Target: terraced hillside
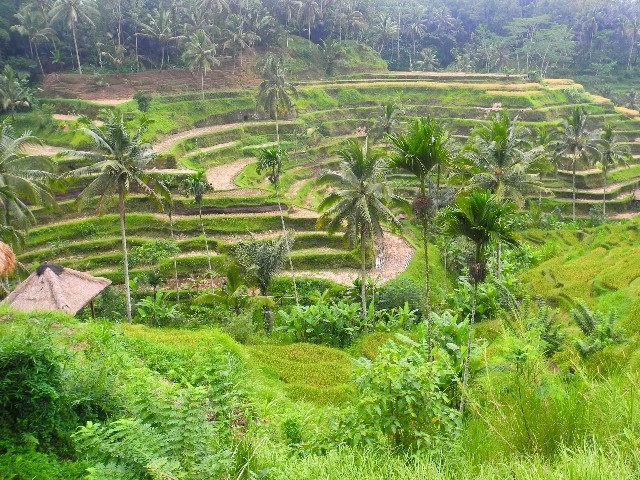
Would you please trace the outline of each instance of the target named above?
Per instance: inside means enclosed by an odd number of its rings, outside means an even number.
[[[504,109],[530,126],[555,126],[578,104],[589,110],[591,127],[613,122],[635,156],[636,164],[611,171],[607,196],[607,211],[626,215],[634,209],[632,200],[640,174],[640,113],[617,111],[609,100],[592,95],[571,80],[548,80],[539,85],[511,75],[397,74],[360,74],[338,80],[300,83],[295,114],[279,124],[282,143],[291,153],[282,180],[287,225],[298,233],[292,262],[301,275],[350,284],[359,265],[358,257],[344,247],[340,238],[315,231],[316,208],[326,189],[315,184],[320,173],[336,164],[334,152],[346,139],[372,134],[380,105],[395,102],[404,107],[404,117],[428,114],[445,120],[460,142],[493,110]],[[160,155],[153,174],[175,177],[175,232],[181,252],[177,264],[181,276],[196,281],[205,275],[205,248],[195,205],[179,195],[178,181],[193,170],[202,169],[216,189],[203,200],[205,226],[213,241],[215,266],[221,266],[230,247],[239,240],[247,237],[268,238],[279,234],[280,222],[273,190],[264,177],[256,173],[256,152],[275,143],[275,125],[256,109],[254,89],[206,92],[204,102],[198,93],[154,97],[148,116],[156,120],[146,137]],[[46,259],[121,281],[119,227],[112,209],[97,217],[94,208],[79,212],[74,209],[74,198],[87,179],[83,179],[61,196],[58,212],[36,211],[39,226],[30,232],[22,261],[29,266]],[[88,147],[88,139],[77,132],[75,118],[81,114],[97,119],[104,108],[119,111],[135,126],[141,116],[133,101],[108,106],[80,100],[46,99],[42,111],[20,116],[16,127],[28,127],[45,140],[45,145],[32,147],[31,154],[54,155],[67,147]],[[128,201],[128,231],[132,247],[170,236],[169,218],[163,213],[149,213],[154,206],[136,193]],[[384,247],[386,260],[376,273],[385,281],[400,275],[411,263],[420,261],[411,244],[399,236],[387,234]],[[578,176],[578,211],[585,216],[593,204],[602,200],[600,171],[584,169]],[[545,179],[552,193],[542,200],[545,207],[571,212],[571,177],[562,171]],[[153,268],[169,276],[173,266],[171,259],[164,259],[157,265],[134,265],[133,276]],[[406,192],[413,187],[409,178],[398,173],[392,180]],[[79,161],[56,157],[62,170],[77,166]]]

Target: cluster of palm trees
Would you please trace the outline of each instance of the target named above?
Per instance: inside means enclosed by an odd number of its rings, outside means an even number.
[[[383,148],[372,146],[367,139],[363,143],[353,140],[337,153],[341,163],[339,170],[327,173],[322,180],[336,184],[319,207],[323,213],[317,225],[333,233],[346,227],[346,237],[354,246],[359,244],[361,255],[361,290],[362,312],[366,316],[367,304],[365,286],[367,244],[375,250],[375,240],[382,236],[382,223],[394,228],[401,227],[391,206],[408,206],[408,202],[397,196],[390,188],[386,176],[392,170],[402,170],[414,176],[419,187],[411,205],[413,217],[419,227],[425,263],[425,317],[427,321],[429,350],[432,342],[429,246],[431,235],[437,231],[450,237],[465,237],[474,247],[469,266],[469,275],[474,284],[473,304],[462,384],[467,382],[469,370],[469,356],[476,310],[478,284],[484,281],[487,274],[487,258],[492,251],[496,251],[499,278],[501,245],[518,246],[514,233],[515,209],[524,206],[527,195],[548,193],[539,176],[553,166],[570,164],[573,169],[574,201],[573,214],[575,220],[575,178],[577,165],[600,162],[603,173],[603,209],[606,202],[606,179],[608,168],[615,163],[624,162],[628,154],[617,140],[613,127],[607,124],[602,131],[589,132],[586,127],[587,115],[583,109],[576,107],[557,132],[549,133],[542,128],[537,136],[503,111],[492,112],[485,123],[473,130],[469,143],[461,148],[455,145],[447,129],[440,121],[428,117],[411,120],[405,132],[397,133],[386,131]],[[457,186],[458,198],[452,205],[448,205],[442,190],[445,182],[449,186]],[[434,222],[438,211],[444,208],[441,223]],[[390,109],[382,109],[383,116],[388,117]]]

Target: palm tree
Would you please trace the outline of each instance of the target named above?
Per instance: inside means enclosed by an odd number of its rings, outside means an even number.
[[[380,105],[378,116],[376,117],[373,130],[380,135],[390,135],[395,126],[399,123],[399,115],[403,114],[403,110],[395,103],[389,103],[384,105]]]
[[[10,111],[12,119],[15,120],[15,111],[19,106],[27,107],[31,107],[33,92],[29,87],[26,79],[17,74],[10,65],[5,65],[3,72],[0,75],[0,103],[4,111]]]
[[[453,144],[448,131],[441,123],[430,117],[415,119],[409,126],[408,132],[403,134],[392,134],[387,137],[391,146],[392,152],[390,167],[404,170],[414,175],[419,180],[419,191],[413,202],[413,212],[420,222],[422,229],[423,250],[425,261],[425,314],[428,324],[428,346],[431,353],[432,325],[430,311],[430,303],[431,291],[429,258],[428,249],[429,245],[430,223],[437,206],[437,202],[427,190],[430,176],[434,168],[447,164],[453,159]]]
[[[90,160],[92,164],[70,171],[64,176],[73,177],[89,176],[93,179],[77,198],[78,207],[82,207],[97,196],[99,200],[97,206],[98,213],[102,211],[105,201],[117,194],[119,209],[121,235],[123,254],[124,282],[126,297],[126,310],[128,322],[132,322],[131,300],[126,229],[126,215],[125,200],[132,187],[149,197],[162,208],[161,200],[168,197],[168,193],[162,184],[146,173],[149,163],[156,158],[149,145],[143,143],[141,139],[151,120],[144,120],[135,132],[131,133],[126,126],[123,116],[110,113],[102,129],[86,118],[81,119],[81,130],[93,141],[96,152],[84,151],[65,151],[63,155]]]
[[[322,15],[319,4],[318,4],[317,0],[300,0],[298,10],[298,18],[300,19],[305,18],[306,20],[308,32],[308,40],[311,41],[311,27],[318,17]]]
[[[296,304],[299,304],[297,287],[291,255],[290,246],[281,205],[279,193],[279,188],[283,162],[286,158],[286,152],[282,149],[278,147],[271,147],[261,151],[258,156],[258,162],[256,168],[258,175],[265,171],[270,182],[274,187],[275,192],[280,215],[283,233],[283,238],[285,242],[286,252],[289,262]]]
[[[31,55],[36,57],[41,72],[44,76],[44,71],[38,49],[39,41],[53,41],[56,35],[53,29],[49,27],[46,19],[40,10],[28,9],[21,9],[15,16],[19,23],[11,27],[11,30],[16,32],[21,35],[28,37]]]
[[[366,317],[367,312],[366,293],[366,242],[383,236],[382,221],[389,222],[393,227],[400,228],[400,224],[388,207],[388,200],[401,200],[393,195],[385,178],[386,163],[383,151],[370,148],[366,139],[363,144],[355,140],[351,140],[346,147],[336,153],[341,161],[339,171],[326,173],[320,181],[327,182],[332,181],[337,183],[337,187],[320,203],[319,210],[324,212],[317,222],[318,229],[326,227],[329,233],[337,232],[346,221],[346,238],[353,245],[360,244],[361,262],[361,285],[362,317]]]
[[[161,61],[160,70],[164,69],[165,56],[169,57],[167,51],[170,43],[178,40],[184,38],[183,36],[175,35],[173,31],[173,26],[171,14],[169,10],[155,8],[151,13],[147,14],[147,23],[140,22],[140,26],[143,30],[138,35],[154,39],[160,43],[161,49]]]
[[[186,44],[183,58],[190,70],[198,70],[201,75],[201,87],[202,99],[204,102],[204,78],[209,70],[213,67],[219,65],[219,60],[215,57],[216,51],[216,46],[203,30],[199,30],[189,38]]]
[[[466,153],[466,157],[471,163],[472,172],[467,186],[468,190],[478,189],[485,190],[490,190],[499,198],[508,198],[514,200],[519,207],[524,205],[524,193],[536,192],[545,190],[537,172],[539,166],[537,162],[542,158],[544,152],[542,146],[533,146],[529,140],[530,134],[529,130],[518,123],[517,119],[511,120],[505,111],[497,111],[490,114],[488,123],[479,126],[472,134],[471,144]]]
[[[202,232],[204,238],[207,257],[208,271],[211,282],[211,288],[213,293],[214,287],[214,279],[211,261],[211,258],[207,236],[203,221],[202,212],[202,201],[205,194],[213,191],[213,186],[208,182],[205,171],[197,171],[185,180],[182,187],[183,194],[188,197],[193,197],[194,201],[198,207],[199,217]]]
[[[77,29],[78,23],[83,23],[91,26],[95,26],[93,19],[99,18],[99,11],[85,0],[56,0],[50,12],[51,23],[62,22],[66,28],[71,29],[74,44],[79,74],[82,74],[82,68],[80,60],[79,51],[77,40]]]
[[[463,385],[460,403],[460,412],[464,410],[464,399],[469,373],[469,362],[472,345],[473,331],[476,313],[478,284],[484,281],[486,274],[486,262],[491,246],[498,243],[502,243],[515,247],[519,245],[514,233],[512,226],[515,209],[515,205],[500,199],[490,191],[473,191],[467,196],[460,196],[454,206],[447,211],[445,217],[445,234],[451,237],[462,237],[468,239],[474,246],[474,256],[469,268],[471,278],[473,282],[473,296],[472,313],[470,318],[467,345],[464,362]]]
[[[418,70],[428,72],[436,70],[439,65],[439,61],[436,54],[433,49],[429,48],[423,48],[419,53],[419,60],[415,60],[415,66]]]
[[[632,110],[636,110],[640,101],[640,95],[635,89],[631,89],[625,94],[626,106]]]
[[[172,241],[175,241],[174,226],[173,215],[174,205],[172,191],[177,187],[174,176],[170,175],[162,176],[159,181],[167,193],[165,200],[165,205],[169,220],[170,229],[170,233]],[[180,287],[177,266],[177,251],[174,251],[173,256],[173,260],[174,280],[176,288],[176,300],[179,305],[180,303]]]
[[[603,129],[598,144],[601,166],[603,174],[603,201],[602,205],[603,217],[606,221],[606,203],[607,177],[609,167],[618,164],[623,164],[628,165],[630,154],[628,149],[625,145],[621,144],[611,124],[606,124]]]
[[[38,139],[27,132],[17,136],[13,127],[7,120],[0,125],[0,221],[3,233],[8,233],[8,241],[14,249],[21,245],[21,235],[18,230],[25,230],[30,226],[35,224],[35,219],[28,205],[52,207],[56,204],[51,188],[55,166],[50,160],[40,157],[31,156],[24,154],[24,147],[29,144],[38,143]]]
[[[587,123],[588,115],[586,111],[583,107],[576,106],[573,110],[572,115],[568,118],[563,120],[558,135],[558,144],[561,151],[569,156],[569,164],[572,171],[572,217],[574,222],[576,218],[576,171],[577,163],[581,161],[586,164],[590,163],[590,159],[597,154],[597,149],[595,141],[597,137],[596,132],[590,133],[587,128]]]
[[[269,55],[266,60],[262,72],[263,80],[259,86],[258,103],[269,115],[275,121],[276,129],[276,138],[278,143],[280,142],[279,131],[279,116],[288,112],[294,107],[293,97],[297,96],[297,90],[291,83],[286,82],[285,70],[280,57]]]
[[[341,60],[347,58],[339,43],[332,39],[328,39],[327,41],[321,39],[320,51],[321,51],[325,66],[325,73],[330,76],[333,75],[335,68]]]
[[[233,50],[234,62],[234,69],[235,67],[235,59],[239,52],[240,66],[243,67],[243,52],[245,48],[250,48],[256,41],[260,40],[259,36],[245,27],[245,20],[243,16],[236,14],[231,14],[227,19],[227,32],[229,37],[223,44],[224,48],[230,48]]]

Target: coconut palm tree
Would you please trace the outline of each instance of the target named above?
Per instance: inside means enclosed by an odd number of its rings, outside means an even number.
[[[297,94],[297,90],[292,84],[287,82],[285,75],[285,70],[280,57],[269,55],[266,60],[262,72],[263,80],[260,85],[257,99],[258,103],[264,111],[268,113],[271,118],[275,120],[276,130],[276,138],[278,143],[280,142],[279,131],[279,117],[293,109],[294,105],[293,99]]]
[[[243,53],[245,48],[250,48],[255,42],[260,40],[260,37],[254,32],[249,29],[244,17],[238,14],[233,14],[228,16],[226,24],[228,38],[223,45],[225,49],[229,48],[233,51],[234,63],[234,69],[235,67],[235,59],[239,54],[240,66],[243,67]]]
[[[428,72],[436,70],[440,64],[436,53],[433,49],[429,48],[423,48],[419,53],[418,58],[415,62],[415,66],[417,70]]]
[[[11,112],[12,120],[15,120],[15,112],[18,107],[30,107],[33,100],[33,92],[29,86],[27,80],[16,73],[10,65],[6,65],[0,75],[0,104],[3,110]]]
[[[286,152],[282,149],[278,147],[272,147],[262,150],[258,155],[258,162],[256,167],[257,173],[267,172],[267,176],[270,183],[274,186],[281,222],[286,251],[290,267],[292,281],[293,285],[296,304],[299,304],[299,300],[295,275],[291,255],[290,246],[281,205],[279,193],[280,179],[282,171],[283,162],[286,158]]]
[[[165,55],[167,59],[168,64],[168,49],[170,43],[184,38],[183,36],[175,35],[173,29],[173,24],[170,10],[156,8],[151,11],[151,13],[147,14],[147,23],[141,22],[139,24],[142,30],[138,35],[154,39],[160,44],[161,50],[161,61],[160,70],[163,70],[165,62]]]
[[[421,224],[423,247],[425,262],[425,314],[428,324],[428,348],[431,349],[432,329],[430,310],[430,303],[431,291],[429,257],[428,251],[430,232],[430,224],[437,207],[437,201],[433,196],[428,188],[430,177],[434,168],[446,165],[453,159],[454,151],[452,140],[447,129],[438,121],[430,117],[423,117],[410,123],[408,132],[400,134],[393,134],[387,136],[392,151],[390,167],[404,170],[414,175],[419,182],[419,190],[413,202],[413,212]]]
[[[197,171],[186,179],[185,180],[182,186],[182,191],[185,196],[189,197],[193,197],[194,201],[198,207],[199,217],[202,232],[204,239],[207,258],[208,270],[211,282],[212,293],[214,289],[214,280],[207,234],[204,226],[202,214],[202,201],[205,194],[213,191],[213,186],[208,182],[205,171]]]
[[[373,129],[377,134],[382,136],[391,134],[393,129],[400,121],[398,117],[404,113],[402,108],[395,103],[389,103],[384,105],[380,105],[378,109],[379,111],[378,116],[376,117]]]
[[[383,151],[369,147],[367,139],[362,143],[356,140],[351,140],[346,147],[337,152],[340,162],[340,170],[323,174],[321,182],[336,182],[336,188],[320,203],[319,210],[324,212],[317,222],[317,228],[326,228],[330,234],[338,231],[346,221],[346,238],[353,245],[360,244],[361,262],[361,285],[362,317],[366,317],[367,312],[366,291],[366,241],[383,237],[382,222],[386,221],[396,228],[400,228],[400,224],[388,206],[389,201],[400,200],[391,191],[385,176],[387,165]]]
[[[576,170],[578,162],[589,164],[593,158],[598,154],[596,142],[598,132],[589,132],[587,128],[587,123],[588,115],[586,111],[583,107],[576,106],[572,111],[572,115],[568,118],[563,120],[558,135],[558,144],[560,151],[569,156],[569,166],[572,172],[572,217],[574,222],[576,218]]]
[[[47,158],[26,155],[23,148],[29,144],[38,143],[38,139],[27,132],[17,136],[13,127],[7,120],[0,125],[0,225],[2,226],[3,240],[11,244],[14,249],[22,245],[22,237],[19,231],[24,230],[35,224],[35,219],[28,205],[52,207],[56,204],[51,187],[55,165]]]
[[[156,158],[149,145],[142,142],[142,137],[151,120],[144,120],[133,133],[127,129],[123,116],[112,113],[107,118],[102,129],[94,123],[86,118],[81,119],[81,129],[93,142],[95,151],[65,151],[63,155],[92,161],[89,165],[68,172],[65,176],[75,178],[89,176],[92,180],[77,197],[77,206],[82,207],[98,197],[97,211],[101,212],[106,201],[117,195],[123,255],[124,281],[126,297],[126,312],[128,321],[132,322],[131,300],[126,229],[126,214],[125,199],[132,188],[147,195],[162,209],[162,199],[168,198],[168,192],[159,181],[148,175],[146,170],[150,162]]]
[[[514,218],[515,204],[500,199],[494,194],[489,191],[474,191],[466,196],[461,196],[445,214],[445,234],[451,237],[462,237],[467,239],[474,245],[474,255],[469,267],[470,275],[473,282],[473,301],[468,334],[467,347],[464,360],[463,383],[460,404],[460,412],[464,409],[465,394],[469,373],[469,361],[472,347],[473,329],[476,313],[478,284],[484,281],[486,274],[486,264],[491,246],[501,243],[515,247],[519,245],[512,226]]]
[[[298,10],[298,19],[300,20],[304,18],[306,21],[308,32],[308,40],[311,41],[311,29],[312,25],[316,20],[317,18],[322,16],[320,6],[316,0],[300,0]]]
[[[204,102],[204,78],[211,68],[220,64],[219,60],[215,57],[216,51],[216,46],[203,30],[199,30],[188,39],[183,55],[184,60],[191,71],[198,70],[201,75],[201,87],[202,99]]]
[[[19,23],[11,27],[11,30],[16,32],[21,35],[28,37],[31,55],[36,57],[41,72],[44,76],[44,71],[41,59],[39,53],[38,48],[40,41],[53,41],[56,37],[55,31],[48,26],[47,20],[41,11],[28,8],[22,8],[15,16]]]
[[[601,167],[603,174],[603,196],[602,207],[603,217],[606,221],[606,201],[607,179],[608,171],[611,166],[622,164],[627,165],[630,158],[630,153],[627,147],[621,143],[611,124],[606,124],[597,143],[600,156]]]
[[[517,119],[511,120],[505,111],[497,111],[490,114],[488,122],[478,127],[472,134],[471,145],[467,150],[465,156],[470,161],[471,173],[466,189],[471,190],[477,189],[490,190],[499,198],[510,198],[519,206],[524,206],[524,194],[546,190],[542,184],[538,172],[539,162],[543,156],[543,147],[533,145],[530,141],[530,131],[518,123]]]
[[[63,23],[65,27],[71,30],[74,44],[78,69],[79,73],[82,74],[82,70],[77,39],[77,30],[78,24],[85,24],[91,26],[95,26],[93,19],[97,19],[100,15],[98,11],[95,7],[85,0],[56,0],[50,12],[51,23],[55,23],[59,22]]]

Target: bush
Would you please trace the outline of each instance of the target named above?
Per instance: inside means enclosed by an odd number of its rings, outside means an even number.
[[[5,337],[0,343],[0,429],[7,434],[30,433],[42,441],[49,442],[61,427],[62,391],[62,367],[63,353],[56,348],[50,338],[42,332],[34,329],[15,337]]]
[[[276,330],[291,336],[297,341],[324,344],[342,348],[351,344],[354,338],[360,334],[368,325],[366,319],[361,319],[360,308],[358,304],[339,301],[337,304],[320,304],[308,306],[296,306],[288,313],[283,310],[278,311],[278,326]]]
[[[378,307],[384,309],[389,309],[402,307],[407,303],[412,310],[422,311],[425,301],[425,294],[424,287],[414,280],[407,278],[401,278],[401,279],[387,283],[378,290]]]
[[[624,332],[620,329],[613,326],[617,320],[617,315],[615,311],[611,311],[607,314],[600,312],[592,312],[581,300],[576,307],[571,310],[571,315],[585,336],[584,341],[577,339],[575,344],[580,354],[585,357],[606,347],[614,344],[623,343],[628,340],[623,338]]]
[[[450,442],[458,433],[460,426],[460,414],[452,405],[451,399],[440,388],[443,378],[453,375],[446,362],[430,361],[425,344],[415,342],[398,334],[396,340],[390,340],[380,348],[379,354],[373,362],[364,358],[356,362],[355,383],[359,394],[355,412],[344,418],[343,431],[349,434],[353,443],[372,443],[381,441],[405,450],[430,449]]]
[[[138,109],[142,112],[148,112],[150,108],[153,97],[150,95],[139,91],[134,94],[133,98],[137,103]]]

